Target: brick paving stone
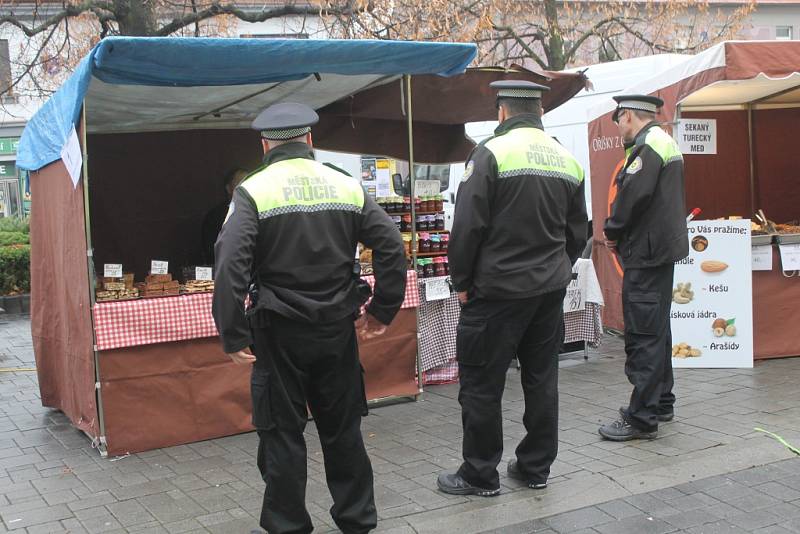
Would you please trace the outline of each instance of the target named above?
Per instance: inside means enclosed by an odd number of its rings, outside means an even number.
[[[645,516],[636,516],[592,527],[602,534],[665,534],[677,531],[676,527],[666,522],[656,518]]]
[[[718,521],[713,523],[709,523],[704,525],[695,527],[688,529],[688,534],[745,534],[748,532],[726,521]]]
[[[595,507],[589,507],[544,519],[544,522],[551,528],[559,532],[571,532],[577,530],[602,524],[606,522],[614,521],[614,517]]]
[[[597,505],[597,508],[616,519],[621,519],[634,516],[641,515],[644,513],[637,508],[623,500],[616,500]]]

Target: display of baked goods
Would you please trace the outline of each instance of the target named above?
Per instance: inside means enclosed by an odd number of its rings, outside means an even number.
[[[134,273],[125,273],[121,278],[113,278],[103,277],[98,279],[96,297],[97,302],[104,302],[137,298],[148,298],[212,292],[214,291],[214,280],[195,280],[196,267],[187,267],[182,270],[186,281],[185,285],[173,279],[171,274],[150,274],[146,276],[144,281],[134,283]]]
[[[188,280],[182,287],[182,293],[188,294],[197,293],[210,292],[214,290],[214,281],[198,280]]]

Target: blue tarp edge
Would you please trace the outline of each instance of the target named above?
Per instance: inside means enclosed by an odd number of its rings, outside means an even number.
[[[111,37],[103,40],[82,60],[72,75],[30,120],[24,131],[19,144],[17,165],[26,170],[37,170],[59,159],[61,150],[72,128],[78,121],[81,107],[92,76],[111,84],[183,87],[255,84],[301,79],[313,73],[350,75],[369,74],[400,75],[436,74],[447,77],[463,73],[477,53],[474,44],[368,40],[292,40]]]

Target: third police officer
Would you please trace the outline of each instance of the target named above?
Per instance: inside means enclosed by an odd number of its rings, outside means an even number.
[[[571,279],[572,266],[585,246],[587,230],[583,170],[571,154],[543,131],[540,114],[542,93],[549,88],[526,81],[503,81],[490,84],[497,90],[498,126],[492,138],[478,146],[470,155],[458,194],[448,257],[452,281],[463,305],[457,332],[457,357],[459,366],[463,432],[463,462],[456,473],[442,473],[438,479],[439,490],[452,494],[490,496],[500,493],[498,466],[502,456],[503,442],[501,401],[507,372],[514,354],[519,358],[525,402],[523,421],[527,434],[518,445],[515,458],[506,466],[509,476],[524,481],[530,488],[544,488],[557,452],[558,406],[557,371],[564,294]]]
[[[673,420],[674,405],[670,318],[674,263],[688,256],[688,244],[684,190],[683,159],[676,141],[655,123],[657,109],[664,105],[662,99],[646,95],[623,95],[613,97],[618,104],[612,119],[617,123],[626,151],[625,163],[616,178],[617,194],[604,227],[606,243],[618,256],[624,269],[622,295],[626,357],[625,373],[634,387],[628,405],[621,407],[618,420],[599,428],[602,438],[615,441],[656,438],[659,423]]]

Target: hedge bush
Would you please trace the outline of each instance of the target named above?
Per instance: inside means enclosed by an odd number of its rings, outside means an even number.
[[[21,244],[28,244],[30,243],[28,234],[22,232],[10,231],[0,231],[0,247],[5,246]]]
[[[3,217],[0,220],[0,232],[20,232],[26,234],[30,234],[30,227],[29,218]]]
[[[30,245],[12,245],[0,247],[0,295],[9,295],[29,293],[30,289]]]

